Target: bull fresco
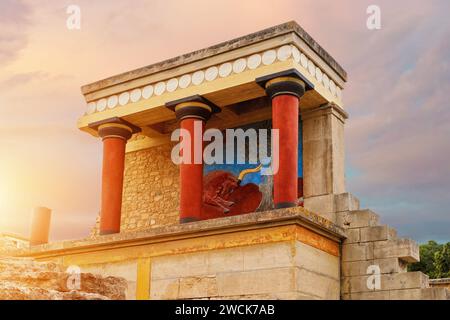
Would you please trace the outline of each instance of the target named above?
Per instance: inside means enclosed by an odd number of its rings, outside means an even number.
[[[258,160],[258,164],[249,163],[249,149],[246,140],[245,150],[240,150],[235,146],[234,153],[245,152],[245,163],[239,163],[227,164],[229,163],[204,165],[203,194],[203,204],[202,219],[208,219],[249,213],[257,211],[263,211],[273,209],[273,176],[261,174],[263,166]],[[298,171],[298,191],[299,205],[303,205],[303,185],[302,154],[302,138],[301,121],[299,118]],[[272,124],[271,120],[267,120],[240,127],[238,127],[244,130],[251,129],[266,129],[269,131],[267,144],[270,151],[271,145],[270,131],[272,128]],[[224,155],[227,153],[224,147]],[[235,155],[234,159],[238,159]]]

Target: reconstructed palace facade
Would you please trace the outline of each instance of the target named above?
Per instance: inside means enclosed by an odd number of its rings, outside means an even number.
[[[91,236],[85,239],[39,245],[15,251],[15,255],[80,266],[83,271],[123,277],[128,281],[128,299],[448,299],[446,288],[430,288],[427,276],[419,272],[406,272],[406,264],[419,260],[418,245],[409,239],[399,239],[391,227],[381,224],[378,215],[369,210],[360,208],[358,199],[347,191],[345,186],[344,129],[348,116],[342,98],[347,76],[343,68],[294,21],[96,82],[81,88],[87,103],[85,112],[78,121],[78,128],[103,144],[103,161],[101,213]],[[195,137],[209,129],[276,129],[278,133],[278,170],[272,175],[262,174],[262,164],[238,163],[227,164],[193,163],[174,164],[171,151],[177,142],[171,140],[171,133],[179,127]],[[194,157],[196,144],[184,151]],[[200,150],[208,145],[200,142]]]

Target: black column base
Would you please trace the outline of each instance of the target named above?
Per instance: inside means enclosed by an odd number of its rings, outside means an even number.
[[[181,224],[193,222],[200,221],[198,218],[192,217],[182,217],[184,218],[180,218],[180,222]]]
[[[274,205],[275,209],[280,209],[284,208],[297,207],[298,205],[297,203],[289,202],[282,202],[278,203]]]

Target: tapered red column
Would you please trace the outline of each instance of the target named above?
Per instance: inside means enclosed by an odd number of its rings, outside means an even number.
[[[298,190],[298,132],[299,110],[299,99],[304,94],[305,88],[305,83],[295,77],[280,77],[268,81],[266,85],[266,91],[272,100],[272,114],[273,128],[279,131],[279,144],[278,148],[279,154],[279,161],[278,170],[274,175],[274,204],[275,208],[284,208],[297,206],[298,200],[297,194]]]
[[[125,152],[126,142],[131,136],[133,132],[131,128],[123,124],[115,123],[108,123],[99,126],[98,132],[103,141],[103,158],[102,181],[101,211],[100,228],[100,234],[120,233],[121,216],[122,196],[124,168]]]
[[[180,139],[189,139],[189,143],[183,144],[189,148],[181,150],[182,161],[180,165],[180,223],[184,223],[201,220],[201,215],[203,204],[203,134],[205,123],[209,118],[212,111],[211,107],[204,103],[198,102],[185,102],[177,105],[175,108],[177,118],[180,122],[180,128],[182,131]],[[183,137],[186,133],[189,137]],[[189,152],[185,155],[183,152]]]
[[[31,246],[43,244],[49,243],[48,242],[50,228],[51,214],[51,209],[44,207],[38,207],[34,209],[31,227],[30,244]]]

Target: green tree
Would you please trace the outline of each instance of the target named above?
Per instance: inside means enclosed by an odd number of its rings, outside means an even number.
[[[435,274],[436,278],[445,278],[450,277],[450,241],[442,246],[441,250],[435,252],[434,257],[434,262]]]
[[[419,245],[420,255],[420,262],[412,264],[408,266],[408,271],[420,271],[426,274],[431,278],[437,278],[438,275],[436,271],[435,260],[435,255],[442,250],[443,245],[436,242],[437,241],[430,240],[425,244]]]

